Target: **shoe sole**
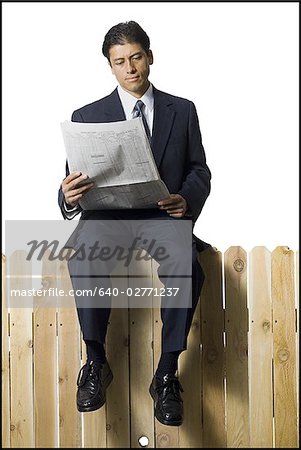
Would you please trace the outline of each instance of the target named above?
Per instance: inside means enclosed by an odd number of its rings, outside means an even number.
[[[81,412],[91,412],[101,408],[105,403],[106,400],[90,407],[83,407],[77,406],[78,411]],[[109,386],[113,379],[113,373],[111,372],[110,371],[108,375],[105,380],[103,384],[105,389]]]
[[[168,426],[178,426],[182,425],[183,421],[184,420],[179,421],[175,421],[169,422],[171,421],[166,421],[166,420],[157,415],[155,408],[154,410],[154,414],[157,420],[161,423]],[[149,392],[150,394],[154,402],[155,402],[155,393],[151,388],[151,386],[150,385]]]

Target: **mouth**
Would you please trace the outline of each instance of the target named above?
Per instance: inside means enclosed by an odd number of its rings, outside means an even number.
[[[126,81],[133,82],[138,80],[139,78],[139,76],[134,76],[136,77],[126,78]]]

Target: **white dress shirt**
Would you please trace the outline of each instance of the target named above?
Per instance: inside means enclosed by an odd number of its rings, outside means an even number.
[[[117,89],[122,105],[125,114],[126,120],[132,120],[134,113],[134,108],[138,100],[141,100],[144,104],[143,109],[143,113],[146,119],[151,135],[152,135],[153,124],[154,108],[154,102],[153,87],[150,82],[150,86],[141,98],[137,98],[132,95],[126,91],[119,85]]]

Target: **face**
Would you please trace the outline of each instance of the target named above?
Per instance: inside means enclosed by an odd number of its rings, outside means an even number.
[[[153,62],[153,58],[151,50],[147,55],[139,43],[126,43],[123,45],[115,45],[111,47],[109,52],[111,69],[121,87],[137,98],[139,98],[145,93],[149,86],[148,76],[150,71],[149,67]]]

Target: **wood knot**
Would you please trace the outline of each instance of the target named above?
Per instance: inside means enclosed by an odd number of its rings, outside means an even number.
[[[233,266],[235,270],[235,271],[240,272],[244,269],[245,264],[243,260],[239,258],[234,261]]]
[[[11,426],[10,424],[10,430],[13,431],[14,431],[16,427],[14,427],[16,426],[12,424]]]
[[[58,265],[58,271],[64,276],[66,272],[66,267],[64,263],[62,263]]]
[[[110,424],[106,424],[106,430],[109,431],[111,430],[111,425]]]
[[[48,276],[44,276],[42,279],[41,283],[43,288],[44,289],[48,289],[50,287],[51,283],[51,278]]]
[[[277,353],[279,360],[284,363],[284,362],[288,361],[290,354],[288,350],[286,349],[280,349]]]
[[[33,341],[31,340],[30,339],[27,343],[27,345],[29,348],[33,348]]]
[[[169,436],[165,433],[162,433],[158,435],[158,439],[159,447],[168,447],[170,442],[170,440]]]
[[[263,329],[266,333],[267,332],[270,330],[271,326],[270,321],[267,320],[263,322],[262,327],[263,325]]]
[[[240,360],[244,360],[248,355],[248,348],[246,344],[242,343],[241,345],[240,343],[239,350],[239,354]]]
[[[207,352],[207,360],[210,364],[211,363],[215,362],[218,356],[218,353],[216,349],[209,349]]]

